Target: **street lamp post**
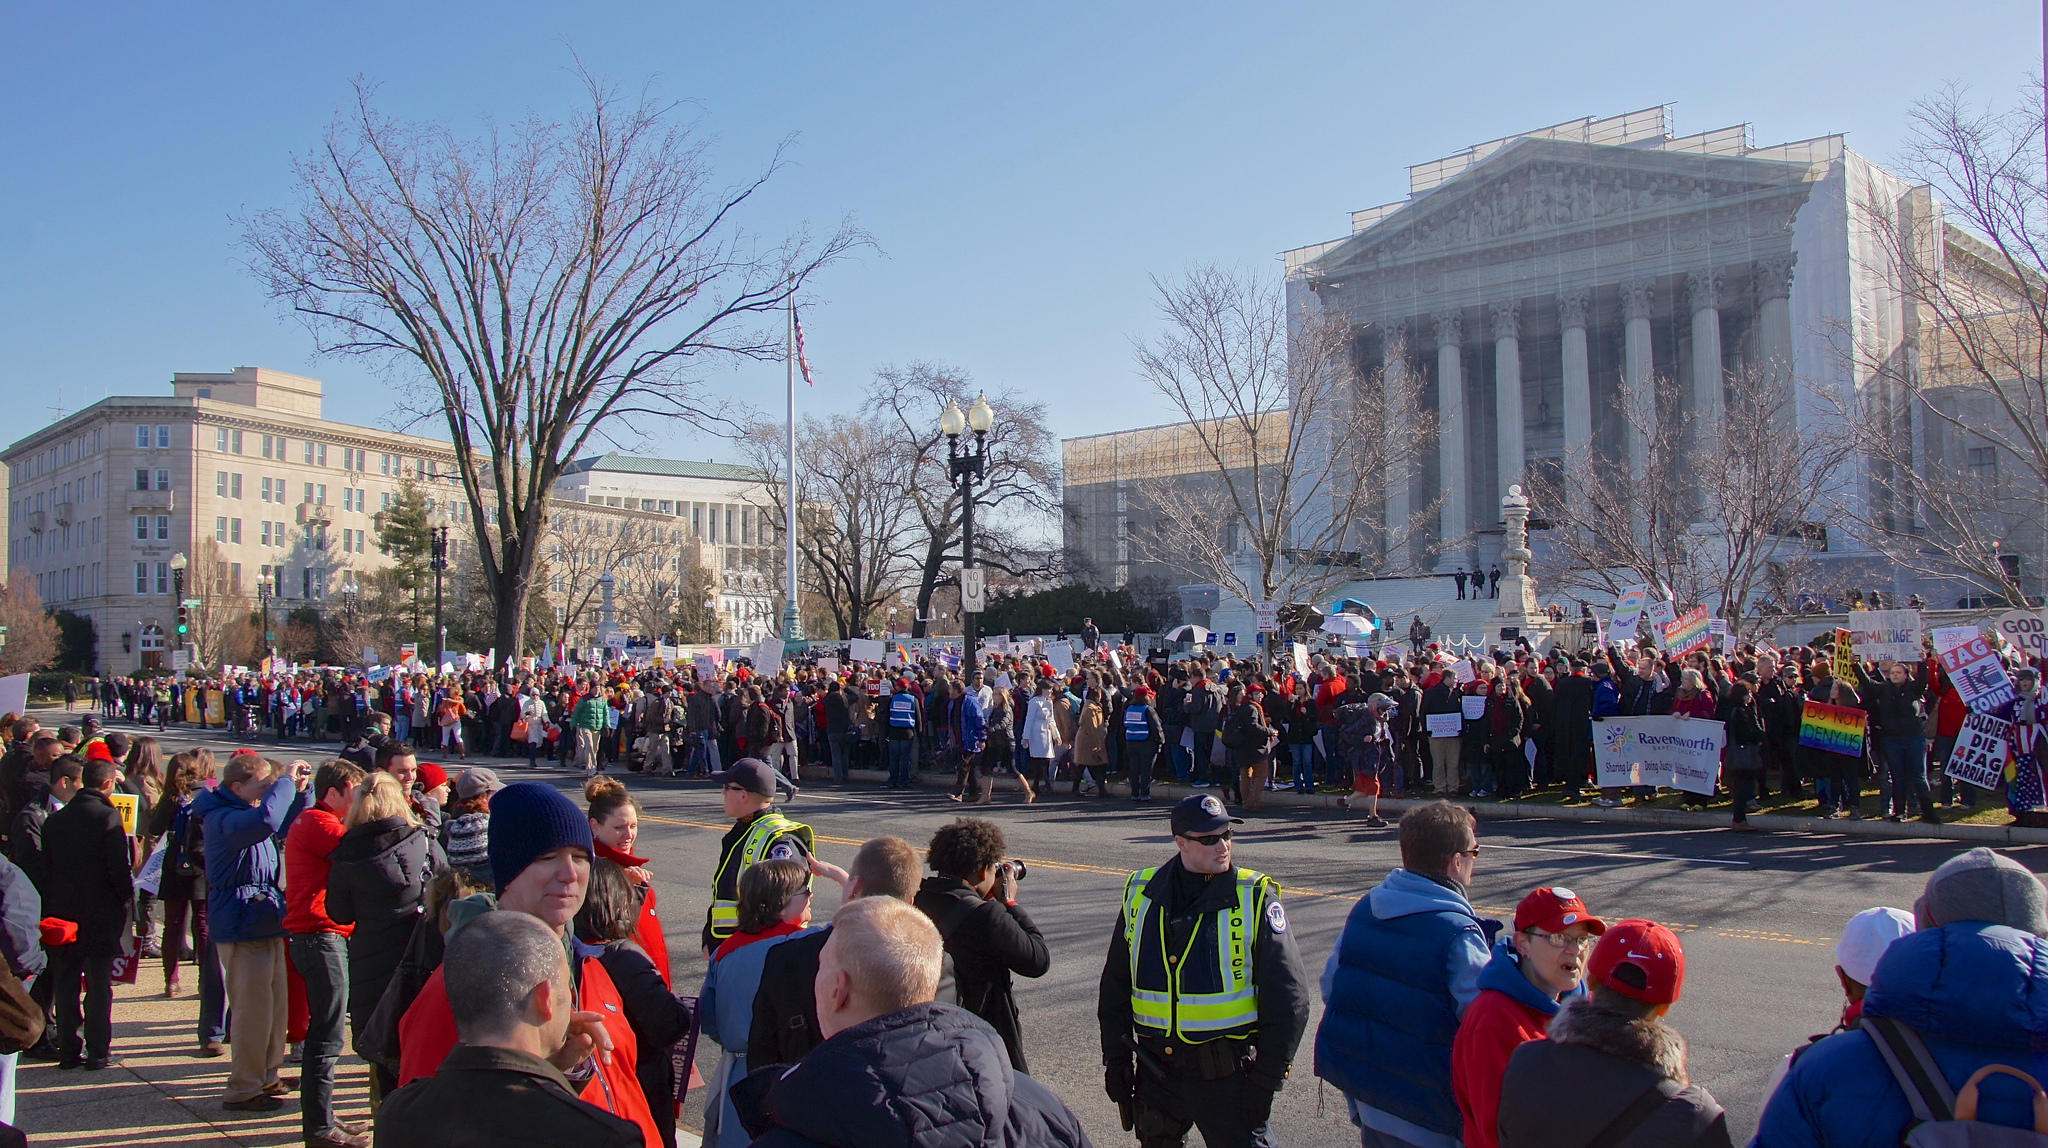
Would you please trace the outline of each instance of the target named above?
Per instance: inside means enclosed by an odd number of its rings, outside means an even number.
[[[268,654],[274,639],[270,624],[269,603],[271,595],[271,587],[268,580],[259,581],[258,589],[259,605],[262,617],[263,641],[266,655]]]
[[[433,516],[430,528],[430,567],[433,572],[435,584],[434,621],[436,636],[436,669],[445,662],[445,627],[443,623],[443,576],[448,566],[449,529],[445,512],[437,508]]]
[[[186,609],[184,605],[184,587],[185,573],[189,564],[186,554],[181,551],[174,554],[169,562],[173,583],[173,592],[175,603],[175,615],[182,623],[186,617]],[[178,625],[177,641],[178,649],[182,650],[186,649],[188,625]]]
[[[973,665],[976,660],[976,632],[979,609],[968,610],[969,600],[979,598],[979,584],[974,573],[974,522],[975,484],[987,477],[986,435],[993,425],[994,411],[983,394],[978,396],[971,408],[963,413],[956,402],[950,402],[940,421],[940,429],[948,438],[950,474],[959,484],[963,508],[962,562],[961,586],[962,596],[963,665]],[[960,435],[971,428],[976,439],[971,454],[960,450]],[[971,580],[977,585],[974,593],[968,591]]]

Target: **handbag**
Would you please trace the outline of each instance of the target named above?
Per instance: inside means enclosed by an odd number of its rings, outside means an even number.
[[[523,718],[518,720],[512,725],[509,736],[510,740],[522,742],[527,740],[529,729],[529,721]]]

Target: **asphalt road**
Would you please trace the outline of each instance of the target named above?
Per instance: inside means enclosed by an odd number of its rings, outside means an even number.
[[[1482,846],[1473,899],[1485,913],[1506,919],[1523,893],[1540,884],[1567,884],[1607,919],[1641,915],[1667,923],[1681,935],[1689,959],[1686,992],[1669,1017],[1690,1042],[1692,1074],[1726,1106],[1739,1144],[1754,1130],[1764,1083],[1777,1059],[1810,1035],[1831,1028],[1840,1007],[1831,947],[1847,917],[1873,905],[1911,906],[1928,872],[1962,847],[1953,842],[1631,829],[1533,819],[1481,822]],[[1072,1105],[1101,1145],[1129,1142],[1102,1088],[1094,1013],[1097,983],[1125,874],[1171,856],[1165,804],[1137,808],[1125,801],[1057,798],[1028,806],[999,788],[996,804],[983,812],[1006,827],[1012,853],[1030,864],[1019,898],[1043,930],[1055,959],[1046,978],[1018,982],[1027,1051],[1036,1075]],[[1237,860],[1282,882],[1291,921],[1311,973],[1319,973],[1354,902],[1399,861],[1393,829],[1368,830],[1353,813],[1284,809],[1249,818],[1238,839]],[[700,984],[706,966],[696,944],[723,822],[717,791],[707,782],[643,780],[628,776],[647,813],[639,843],[661,888],[678,990]],[[861,841],[883,833],[903,837],[922,850],[932,831],[961,812],[936,786],[887,796],[870,786],[807,785],[789,813],[815,827],[825,859],[845,865]],[[1277,1141],[1290,1145],[1356,1145],[1340,1095],[1315,1080],[1310,1070],[1313,1024],[1273,1115]],[[505,780],[545,779],[572,789],[581,783],[563,771],[528,771],[522,762],[498,765]],[[2023,847],[2011,853],[2038,873],[2048,862],[2048,847]],[[822,920],[836,907],[837,890],[823,882],[816,912]],[[701,1099],[694,1099],[685,1121],[701,1127]],[[699,1058],[707,1077],[716,1060],[712,1049]],[[171,749],[193,742],[173,732]],[[316,761],[306,746],[286,750]]]

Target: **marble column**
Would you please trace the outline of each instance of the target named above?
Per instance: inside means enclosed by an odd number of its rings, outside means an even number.
[[[1496,487],[1502,489],[1521,481],[1524,458],[1524,438],[1523,399],[1519,350],[1519,301],[1492,304],[1490,308],[1495,349],[1496,465]]]
[[[1590,293],[1587,289],[1574,289],[1560,294],[1558,301],[1562,344],[1564,446],[1568,460],[1590,455],[1593,434],[1589,358],[1586,327]]]
[[[1438,572],[1448,572],[1463,565],[1468,542],[1465,538],[1468,529],[1467,500],[1471,481],[1466,471],[1466,429],[1463,405],[1462,334],[1462,313],[1454,310],[1433,316],[1438,358],[1438,490],[1442,500],[1440,516]]]
[[[1710,443],[1718,440],[1722,420],[1725,392],[1719,308],[1721,273],[1716,271],[1688,272],[1686,279],[1692,327],[1692,411],[1695,417],[1695,438],[1698,443]]]
[[[1643,280],[1622,284],[1621,294],[1625,324],[1624,354],[1623,429],[1629,472],[1634,475],[1644,474],[1649,462],[1649,438],[1654,434],[1658,415],[1653,374],[1651,311],[1653,303],[1653,281]]]
[[[1757,368],[1764,377],[1789,388],[1793,380],[1793,355],[1789,292],[1796,255],[1787,254],[1758,260],[1754,265],[1754,279],[1757,298]]]
[[[1385,510],[1385,545],[1387,566],[1405,570],[1419,565],[1420,556],[1414,547],[1414,533],[1410,527],[1412,483],[1411,457],[1397,444],[1387,466]],[[1382,342],[1384,406],[1388,434],[1396,444],[1406,441],[1414,432],[1411,418],[1412,386],[1404,325],[1389,325]]]

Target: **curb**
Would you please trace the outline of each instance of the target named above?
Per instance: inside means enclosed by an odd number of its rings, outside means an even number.
[[[1767,832],[1906,840],[1949,840],[1991,845],[2048,845],[2048,829],[1960,824],[1893,823],[1879,819],[1839,820],[1780,814],[1751,814],[1748,822]],[[1517,800],[1460,800],[1481,820],[1546,820],[1610,824],[1616,827],[1705,830],[1728,829],[1730,814],[1661,809],[1637,810],[1530,803]],[[1260,807],[1341,809],[1340,795],[1304,795],[1286,791],[1267,791]],[[1415,799],[1381,797],[1380,811],[1398,813],[1426,802]],[[1153,794],[1180,796],[1201,792],[1178,782],[1154,782]],[[887,780],[886,770],[849,770],[849,780],[880,782]],[[809,766],[804,780],[814,782],[830,779],[826,766]],[[1128,796],[1128,784],[1117,781],[1109,784],[1111,794]],[[919,771],[919,779],[943,778],[938,771]]]

